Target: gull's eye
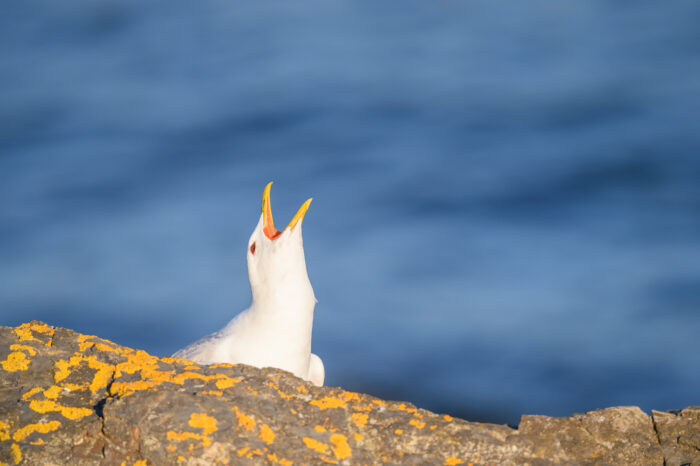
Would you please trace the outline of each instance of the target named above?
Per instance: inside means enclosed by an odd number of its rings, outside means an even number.
[[[250,246],[250,250],[251,254],[255,254],[256,247],[256,243],[254,241]]]

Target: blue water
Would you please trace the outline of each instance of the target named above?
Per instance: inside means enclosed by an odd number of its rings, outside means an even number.
[[[700,2],[589,2],[575,5],[556,2],[260,2],[237,5],[224,1],[192,2],[8,2],[0,16],[0,324],[13,325],[35,318],[165,355],[224,324],[250,301],[245,260],[247,240],[258,219],[262,188],[273,179],[272,202],[277,223],[284,226],[306,197],[315,197],[303,226],[308,269],[318,300],[312,346],[325,361],[328,383],[476,420],[516,423],[524,413],[563,415],[614,405],[631,405],[664,410],[700,403]]]

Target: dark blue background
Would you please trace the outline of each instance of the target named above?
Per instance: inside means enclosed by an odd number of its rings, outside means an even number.
[[[614,405],[639,405],[646,410],[679,408],[700,402],[700,123],[700,3],[696,2],[438,2],[200,2],[68,1],[7,2],[0,17],[0,323],[9,326],[36,318],[164,355],[224,324],[250,302],[245,261],[247,239],[258,219],[262,188],[273,179],[272,202],[277,223],[283,227],[306,197],[315,197],[304,224],[307,264],[317,299],[313,349],[326,361],[327,383],[477,420],[516,423],[522,413],[561,415]]]

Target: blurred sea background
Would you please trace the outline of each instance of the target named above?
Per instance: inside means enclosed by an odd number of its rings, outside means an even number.
[[[30,1],[4,3],[0,23],[0,325],[16,325],[35,318],[164,356],[223,325],[251,302],[245,260],[247,239],[258,221],[263,186],[273,179],[272,204],[277,226],[284,226],[307,197],[315,197],[303,225],[308,271],[317,296],[313,348],[326,362],[327,383],[474,420],[516,424],[521,414],[565,415],[619,404],[666,410],[700,403],[700,8],[697,1],[655,2],[349,2],[232,2]]]

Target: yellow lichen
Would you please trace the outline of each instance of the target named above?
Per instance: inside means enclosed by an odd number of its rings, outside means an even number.
[[[314,428],[315,431],[320,432],[325,432],[327,431],[326,428],[320,425],[316,425]]]
[[[341,460],[352,456],[352,452],[350,447],[345,436],[341,434],[332,434],[330,437],[330,441],[333,445],[332,449],[337,459]]]
[[[32,441],[28,442],[32,445],[39,446],[44,444],[44,440],[40,438],[41,439],[39,439]]]
[[[322,410],[332,408],[346,408],[346,403],[342,399],[335,397],[331,397],[327,396],[319,400],[313,400],[308,403],[315,406]]]
[[[199,414],[194,412],[190,417],[188,424],[192,427],[198,428],[202,429],[203,435],[208,435],[218,430],[217,424],[217,420],[213,417],[207,415],[203,413]]]
[[[43,423],[29,424],[19,429],[14,433],[12,437],[14,441],[18,442],[23,440],[33,433],[37,432],[45,434],[46,433],[57,430],[61,424],[59,421],[49,421],[51,422]]]
[[[6,441],[10,439],[10,424],[6,423],[1,420],[0,421],[0,442],[2,442]]]
[[[200,434],[189,432],[184,432],[168,431],[167,436],[167,440],[171,441],[174,440],[179,442],[184,441],[189,439],[202,441],[202,446],[206,447],[211,445],[211,439],[208,437]],[[192,447],[192,445],[189,446]]]
[[[270,462],[279,464],[282,466],[290,466],[294,463],[292,461],[281,458],[278,459],[276,454],[274,453],[269,453],[271,454],[267,454],[267,458]]]
[[[93,413],[93,410],[87,408],[75,407],[69,407],[63,406],[51,400],[31,400],[29,405],[30,409],[40,413],[55,412],[59,412],[67,419],[75,420],[89,415]]]
[[[260,431],[259,438],[269,445],[272,444],[276,436],[276,435],[273,431],[269,426],[265,424],[261,424],[260,427]]]
[[[449,422],[453,420],[453,419],[454,418],[449,415],[445,414],[444,416],[443,414],[443,418],[447,421]]]
[[[357,393],[344,391],[339,394],[339,397],[343,399],[348,402],[358,402],[362,401],[362,400],[361,396]]]
[[[263,452],[259,449],[256,448],[256,449],[249,452],[246,456],[246,458],[250,458],[253,456],[262,456],[263,454]]]
[[[356,441],[358,441],[358,442],[363,440],[363,436],[361,434],[357,433],[356,432],[353,436]]]
[[[329,446],[326,444],[309,437],[303,437],[302,440],[306,447],[316,451],[323,454],[327,454],[329,451]]]
[[[144,460],[136,460],[138,461],[134,462],[133,466],[147,466],[147,462]]]
[[[412,425],[418,429],[421,429],[425,427],[425,422],[422,422],[415,419],[411,419],[409,422],[410,425]]]
[[[366,427],[366,426],[368,420],[368,416],[367,414],[359,413],[353,413],[351,417],[352,419],[358,427],[362,428]]]
[[[250,449],[251,448],[246,446],[237,450],[236,453],[241,457],[247,453]]]
[[[15,443],[14,442],[11,446],[11,452],[13,460],[15,464],[19,464],[21,462],[22,456],[22,455],[21,451],[19,447],[20,446]]]
[[[308,393],[308,389],[303,385],[301,385],[297,387],[297,391],[301,393]]]
[[[11,344],[10,346],[10,350],[15,351],[25,351],[30,354],[28,355],[35,356],[36,354],[36,350],[34,347],[26,345],[15,344]]]
[[[24,353],[19,351],[9,353],[6,359],[0,362],[4,370],[8,372],[23,371],[28,369],[29,363],[30,361]]]
[[[35,387],[33,388],[24,394],[22,396],[22,400],[26,400],[35,394],[39,392],[41,392],[44,390],[40,387]]]
[[[50,399],[56,399],[63,389],[62,387],[55,385],[54,385],[43,391],[45,397],[49,398]]]
[[[224,377],[226,378],[222,378],[216,382],[216,386],[221,390],[228,388],[240,382],[240,379],[228,377]]]
[[[401,429],[395,429],[394,433],[397,435],[401,435],[403,434],[403,430]]]
[[[445,466],[454,466],[465,463],[464,462],[464,461],[455,457],[450,457],[446,459],[444,463]]]
[[[254,428],[256,424],[255,420],[251,417],[246,415],[239,410],[235,405],[232,409],[236,414],[238,421],[238,425],[244,427],[245,430],[250,431]]]

